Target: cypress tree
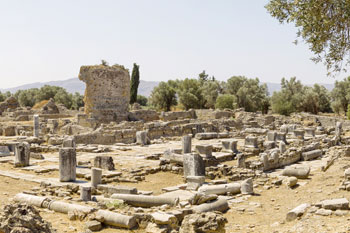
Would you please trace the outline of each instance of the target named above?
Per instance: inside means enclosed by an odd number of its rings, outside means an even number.
[[[131,79],[130,94],[130,104],[134,104],[137,100],[137,94],[139,83],[140,83],[139,78],[139,66],[135,63],[134,62],[132,73]]]

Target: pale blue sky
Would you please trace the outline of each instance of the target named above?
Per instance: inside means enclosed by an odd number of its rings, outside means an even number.
[[[306,83],[333,83],[334,79],[326,76],[326,71],[322,64],[316,65],[310,61],[311,54],[306,45],[300,44],[296,46],[292,43],[296,38],[294,25],[281,25],[266,12],[265,5],[268,0],[179,0],[101,0],[97,1],[81,0],[0,0],[0,70],[1,88],[8,88],[27,83],[69,79],[77,76],[80,66],[100,63],[100,59],[106,59],[110,64],[119,63],[131,70],[134,61],[140,65],[141,80],[160,81],[179,78],[196,77],[203,70],[221,80],[225,80],[234,75],[244,75],[248,77],[259,77],[261,81],[279,83],[282,77],[294,76]],[[343,79],[347,74],[340,74],[336,79]]]

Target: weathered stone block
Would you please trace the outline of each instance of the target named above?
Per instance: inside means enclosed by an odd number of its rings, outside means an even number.
[[[12,155],[10,153],[9,147],[8,149],[8,146],[0,146],[0,157],[8,156]]]
[[[205,176],[205,165],[203,160],[201,156],[197,154],[191,153],[193,154],[184,154],[183,157],[183,161],[184,175],[185,177],[190,176]]]
[[[305,131],[303,130],[295,130],[294,129],[293,134],[295,138],[304,139],[304,137]]]
[[[308,137],[315,137],[315,130],[316,132],[315,128],[306,128],[304,129],[305,131],[305,135],[303,136]]]
[[[269,141],[276,141],[277,134],[278,133],[274,131],[271,131],[267,132],[266,140]]]
[[[96,156],[94,160],[94,167],[95,167],[108,170],[115,170],[114,162],[112,157],[110,156]]]
[[[187,185],[186,189],[188,190],[192,190],[196,191],[205,181],[205,176],[188,176],[186,177]]]
[[[149,139],[147,135],[147,131],[137,131],[136,134],[136,143],[142,145],[148,145],[149,143]]]
[[[237,145],[238,141],[236,140],[224,140],[226,141],[222,141],[222,145],[223,149],[227,151],[236,153],[238,152],[237,147]]]
[[[257,137],[253,136],[247,136],[245,139],[245,147],[249,147],[256,148],[258,147],[258,142]]]
[[[195,149],[197,153],[198,153],[202,156],[206,158],[208,158],[212,157],[212,153],[213,147],[212,145],[196,145]]]
[[[137,194],[138,192],[137,188],[133,187],[123,186],[118,185],[120,186],[104,185],[100,184],[96,186],[98,187],[97,188],[102,191],[107,192],[109,194],[116,194],[114,193],[121,194]]]
[[[76,153],[75,148],[60,148],[59,151],[59,172],[60,178],[59,178],[61,182],[74,181],[76,180]]]
[[[29,143],[25,142],[20,142],[22,143],[18,143],[15,147],[15,158],[14,163],[15,167],[24,167],[29,166],[30,154],[30,147]]]

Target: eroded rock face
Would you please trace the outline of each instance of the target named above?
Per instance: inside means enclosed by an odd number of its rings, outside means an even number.
[[[227,223],[227,219],[220,213],[216,212],[206,212],[208,213],[193,214],[187,215],[184,219],[180,228],[179,233],[195,233],[200,232],[207,233],[211,232],[224,233],[225,231],[225,224]]]
[[[1,223],[0,228],[0,232],[11,233],[46,233],[57,232],[51,228],[51,224],[43,220],[40,215],[38,211],[33,207],[28,205],[22,204],[14,204],[12,205],[6,205],[1,213],[0,218]]]
[[[84,108],[85,113],[96,119],[97,121],[102,122],[118,121],[127,120],[130,94],[130,80],[129,71],[123,67],[118,65],[110,66],[97,65],[95,66],[83,66],[80,68],[79,79],[86,83],[86,86],[84,100],[85,105]]]

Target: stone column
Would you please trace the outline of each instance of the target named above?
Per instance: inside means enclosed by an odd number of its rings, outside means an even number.
[[[98,168],[92,168],[91,182],[91,186],[95,188],[97,188],[97,185],[102,183],[102,169]]]
[[[61,182],[74,181],[76,180],[76,153],[75,148],[60,148],[59,151],[59,173],[60,177],[59,179]]]
[[[33,118],[34,127],[33,132],[33,136],[35,137],[39,137],[40,130],[39,115],[34,115]]]
[[[80,199],[83,201],[91,201],[91,187],[85,186],[80,186]]]
[[[191,153],[192,147],[192,137],[190,135],[186,135],[182,137],[182,153],[184,154]]]
[[[25,142],[19,142],[15,147],[15,153],[14,166],[17,167],[24,167],[29,166],[30,154],[30,147],[29,143]]]
[[[260,156],[260,158],[264,166],[264,170],[263,168],[264,171],[269,170],[270,166],[269,159],[268,160],[268,155],[265,153],[261,153]]]
[[[137,131],[136,134],[136,143],[142,145],[148,145],[149,143],[147,135],[147,131]]]
[[[286,150],[286,144],[282,141],[280,141],[279,146],[280,154],[283,154]]]
[[[202,158],[199,154],[193,154],[195,153],[191,154],[184,154],[183,157],[183,161],[184,175],[185,177],[190,176],[205,176],[205,166],[204,162]]]
[[[241,153],[237,155],[238,167],[239,168],[246,168],[245,159],[245,155],[242,153]]]

